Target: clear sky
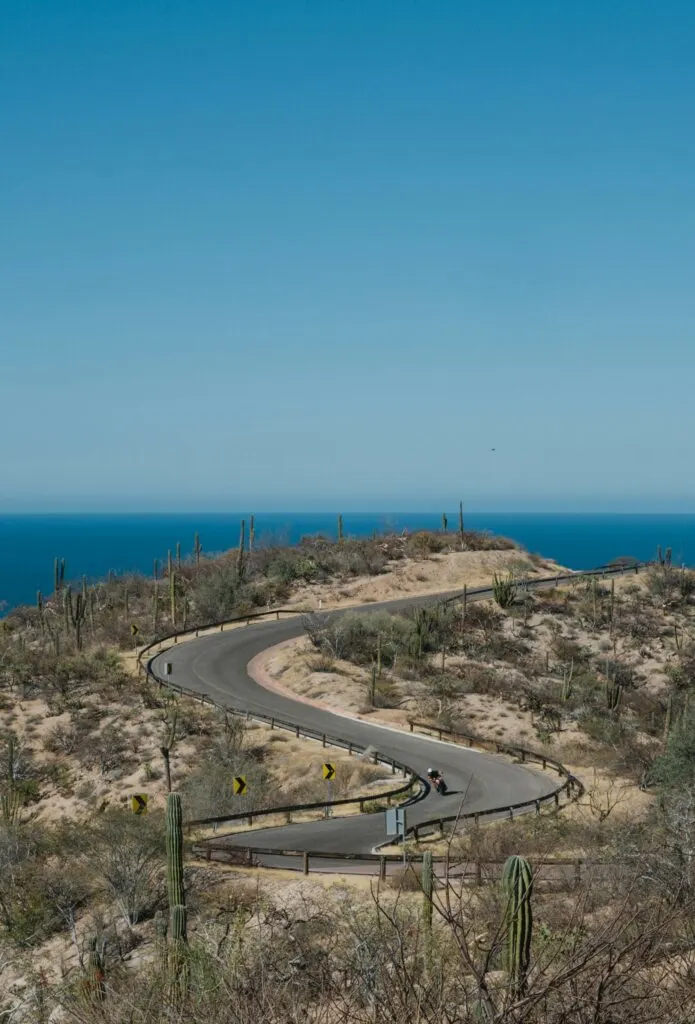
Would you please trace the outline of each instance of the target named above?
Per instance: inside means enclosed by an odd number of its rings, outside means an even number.
[[[360,0],[0,0],[0,509],[438,509],[463,497],[472,510],[537,508],[693,510],[695,419],[695,3],[667,1]]]

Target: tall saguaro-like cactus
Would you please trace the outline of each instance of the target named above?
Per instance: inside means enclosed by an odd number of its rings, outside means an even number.
[[[240,525],[240,531],[239,544],[237,558],[237,578],[240,583],[243,579],[245,566],[244,562],[245,556],[245,533],[246,523],[244,519],[242,519]]]
[[[423,855],[421,878],[421,884],[423,895],[423,922],[425,930],[428,936],[431,934],[433,911],[433,905],[432,903],[434,880],[432,855],[431,851],[426,851]]]
[[[187,941],[185,895],[183,877],[183,837],[182,812],[180,794],[170,792],[167,797],[166,814],[167,885],[170,916],[170,935],[173,940],[184,943]]]
[[[516,855],[508,858],[503,869],[503,886],[507,899],[507,966],[511,992],[516,997],[524,993],[529,967],[533,924],[531,900],[533,888],[533,879],[531,867],[526,859]]]

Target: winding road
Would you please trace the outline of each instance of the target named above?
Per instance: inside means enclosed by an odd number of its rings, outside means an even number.
[[[452,792],[444,798],[431,789],[407,807],[408,827],[443,815],[456,815],[463,804],[465,811],[474,812],[543,798],[557,787],[557,776],[481,752],[330,711],[288,697],[262,686],[249,676],[248,665],[258,654],[281,642],[303,635],[300,617],[277,621],[265,621],[210,635],[172,647],[150,659],[150,669],[157,678],[166,682],[164,662],[172,663],[172,681],[238,709],[289,720],[301,726],[343,738],[358,745],[375,748],[379,753],[411,767],[421,777],[432,764],[443,772]],[[253,845],[271,850],[313,851],[324,854],[355,855],[373,852],[386,841],[384,813],[375,813],[253,830]],[[457,592],[387,602],[360,607],[359,611],[394,610],[452,599],[461,595]],[[532,589],[548,587],[577,576],[577,574],[529,582]],[[228,836],[223,841],[232,846],[249,846],[248,833]],[[468,592],[469,601],[492,596],[492,588],[477,588]],[[267,866],[282,866],[282,857],[264,857]],[[355,608],[328,613],[343,615]],[[629,570],[609,570],[609,576]]]

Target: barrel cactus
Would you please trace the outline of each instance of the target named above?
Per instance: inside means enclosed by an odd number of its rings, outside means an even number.
[[[525,988],[529,966],[533,924],[531,900],[533,885],[533,880],[531,868],[527,860],[519,856],[510,856],[505,864],[503,871],[503,886],[507,900],[507,966],[511,991],[516,995],[522,994]]]

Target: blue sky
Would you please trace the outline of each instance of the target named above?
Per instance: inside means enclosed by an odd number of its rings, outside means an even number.
[[[695,7],[692,3],[372,0],[341,0],[45,2],[4,0],[0,31],[0,401],[3,445],[0,510],[119,509],[437,509],[464,497],[471,509],[693,509],[695,247]]]

